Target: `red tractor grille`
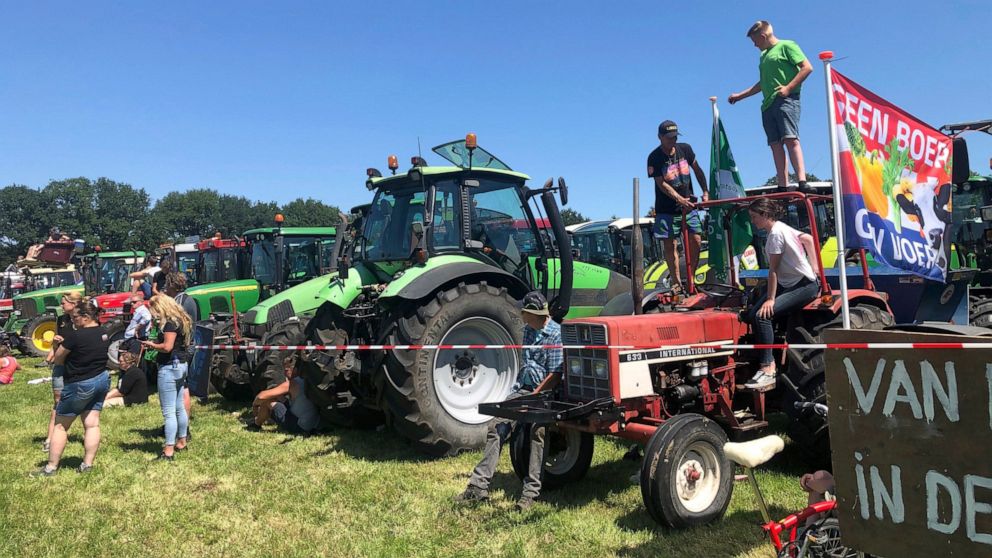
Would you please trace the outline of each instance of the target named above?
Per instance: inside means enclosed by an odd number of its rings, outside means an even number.
[[[607,349],[567,349],[565,353],[565,377],[566,393],[569,400],[578,401],[589,401],[610,396],[609,373],[609,355]],[[566,324],[562,326],[562,342],[566,345],[607,345],[607,328],[600,324],[579,324]]]

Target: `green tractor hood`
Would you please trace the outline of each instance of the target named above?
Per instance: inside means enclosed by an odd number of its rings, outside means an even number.
[[[303,315],[312,315],[325,300],[321,294],[331,281],[336,277],[336,272],[311,279],[272,296],[250,308],[243,316],[242,322],[245,326],[248,335],[259,339],[276,324],[293,316]]]
[[[18,295],[13,297],[13,301],[32,299],[44,299],[47,297],[54,297],[56,307],[60,302],[61,296],[67,293],[74,292],[78,292],[82,293],[84,290],[84,285],[64,285],[62,286],[54,287],[32,291]]]
[[[242,279],[211,283],[188,288],[185,293],[194,299],[198,306],[200,318],[204,320],[210,313],[230,313],[234,310],[231,305],[231,297],[233,293],[237,310],[242,312],[258,304],[260,296],[260,285],[255,279]]]

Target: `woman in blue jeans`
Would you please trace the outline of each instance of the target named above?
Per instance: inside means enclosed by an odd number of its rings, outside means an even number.
[[[174,299],[164,294],[152,296],[149,306],[153,319],[157,323],[160,333],[157,340],[141,341],[146,347],[157,350],[158,378],[157,383],[160,402],[165,424],[165,445],[158,459],[172,461],[175,452],[186,449],[188,432],[189,418],[184,403],[184,392],[190,341],[192,337],[192,323],[190,317]]]
[[[61,397],[57,405],[55,427],[51,435],[48,462],[36,475],[41,476],[50,476],[56,473],[67,442],[67,431],[77,417],[81,417],[84,427],[84,458],[78,469],[80,473],[88,472],[92,467],[101,439],[99,418],[106,395],[109,389],[109,374],[107,370],[109,339],[99,323],[99,309],[87,299],[83,299],[70,313],[75,329],[66,333],[54,356],[54,365],[65,367]]]
[[[766,291],[751,308],[748,314],[749,322],[754,325],[756,344],[770,344],[774,342],[773,319],[796,311],[815,299],[819,292],[818,275],[818,260],[814,241],[810,235],[796,230],[779,220],[783,209],[773,200],[762,198],[751,203],[748,208],[750,218],[755,227],[766,233],[765,252],[768,259],[768,275]],[[760,349],[760,369],[745,387],[760,388],[776,384],[776,367],[771,349]]]

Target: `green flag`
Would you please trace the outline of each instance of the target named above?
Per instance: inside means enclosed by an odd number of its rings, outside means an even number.
[[[722,122],[717,115],[713,131],[711,147],[711,160],[709,182],[710,200],[745,197],[745,193],[736,164],[733,157]],[[709,252],[708,261],[716,276],[718,282],[726,283],[728,279],[729,262],[726,262],[726,236],[722,222],[725,208],[715,207],[710,210],[707,235],[709,244]],[[751,229],[748,214],[744,211],[738,211],[734,217],[731,227],[733,241],[732,254],[738,257],[752,241]]]

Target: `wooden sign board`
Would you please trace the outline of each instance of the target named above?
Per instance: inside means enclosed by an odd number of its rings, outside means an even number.
[[[826,350],[827,387],[832,458],[838,501],[837,513],[845,546],[883,557],[992,557],[992,350],[909,350]],[[824,333],[826,343],[900,342],[988,342],[992,339],[904,332],[835,330]]]

